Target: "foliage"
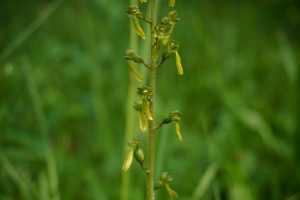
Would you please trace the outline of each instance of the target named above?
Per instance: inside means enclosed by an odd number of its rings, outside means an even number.
[[[183,113],[180,123],[183,142],[179,145],[176,137],[166,140],[167,135],[174,134],[174,126],[163,126],[159,131],[157,167],[163,166],[170,174],[176,174],[176,181],[172,182],[172,188],[178,192],[180,199],[276,199],[299,198],[300,173],[299,142],[299,73],[300,43],[299,39],[300,7],[298,1],[189,1],[176,0],[176,7],[180,8],[180,20],[173,35],[180,44],[179,51],[185,71],[179,78],[174,59],[168,59],[158,71],[157,85],[160,89],[157,96],[157,120],[162,119],[172,110],[178,108]],[[0,199],[104,199],[119,199],[123,158],[122,154],[127,84],[129,77],[127,62],[120,58],[127,47],[129,23],[124,23],[127,17],[123,11],[129,2],[104,0],[84,1],[25,1],[15,3],[5,0],[0,2],[0,95]],[[145,181],[143,176],[131,176],[130,200],[141,200],[145,195]],[[158,19],[173,9],[160,6]],[[144,144],[144,135],[136,122],[136,133]],[[158,194],[159,199],[170,198],[162,189]],[[135,162],[131,167],[139,171],[140,165]],[[146,5],[139,8],[146,12]],[[159,0],[160,5],[167,3]]]

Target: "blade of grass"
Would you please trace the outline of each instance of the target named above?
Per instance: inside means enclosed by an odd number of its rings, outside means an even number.
[[[5,155],[2,154],[2,152],[0,152],[0,160],[4,169],[12,179],[18,186],[19,187],[22,194],[24,198],[29,200],[33,199],[32,195],[29,188],[28,187],[28,183],[27,185],[19,174],[17,170],[16,170],[5,156]]]
[[[38,124],[40,130],[42,142],[44,143],[44,150],[47,167],[47,172],[50,190],[50,193],[53,194],[53,200],[58,200],[60,199],[60,195],[58,189],[58,177],[56,169],[56,163],[53,150],[52,145],[50,141],[49,130],[49,128],[44,110],[41,98],[38,91],[38,87],[32,69],[29,58],[25,57],[23,60],[23,65],[22,65],[26,80],[29,93],[32,101],[35,114],[37,118]]]
[[[205,193],[208,189],[215,177],[217,172],[218,171],[220,167],[220,163],[216,161],[212,163],[206,170],[199,181],[198,184],[195,189],[192,197],[191,200],[201,199],[204,195]]]
[[[65,0],[58,0],[51,3],[49,3],[49,4],[27,27],[22,31],[21,31],[19,35],[7,45],[1,53],[0,56],[0,63],[1,63],[9,56],[21,45],[41,26],[53,13],[62,3]]]
[[[131,72],[129,75],[128,91],[127,96],[126,116],[125,129],[124,135],[123,160],[125,159],[128,152],[127,145],[128,142],[133,139],[135,130],[136,118],[136,112],[133,108],[133,103],[135,99],[136,94],[137,82],[133,76]],[[121,189],[120,198],[122,200],[128,200],[129,198],[129,192],[130,180],[131,172],[129,169],[127,172],[123,172],[122,175]],[[129,48],[135,51],[136,52],[138,52],[138,36],[135,31],[131,22],[130,23],[130,28],[129,37],[130,41]],[[130,0],[130,5],[137,5],[139,1],[135,0]]]

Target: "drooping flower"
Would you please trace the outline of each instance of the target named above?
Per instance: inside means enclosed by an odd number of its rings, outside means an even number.
[[[182,137],[180,131],[180,124],[179,126],[180,117],[181,113],[178,111],[172,111],[169,115],[170,119],[175,123],[175,129],[178,136],[178,138],[181,142],[182,141]]]
[[[175,197],[179,197],[178,196],[177,192],[171,189],[169,185],[172,181],[173,180],[169,174],[167,173],[169,172],[163,172],[160,178],[160,181],[156,183],[155,187],[157,188],[157,189],[161,187],[162,184],[164,184],[166,188],[166,189],[169,194],[172,200],[174,196]]]
[[[183,74],[183,70],[181,62],[181,59],[178,52],[179,46],[179,44],[174,42],[176,41],[172,39],[169,42],[167,47],[163,53],[163,60],[164,60],[168,59],[171,55],[172,52],[176,53],[175,54],[175,59],[177,68],[179,75],[182,75]]]
[[[180,117],[181,113],[177,110],[175,111],[170,112],[169,116],[165,117],[161,123],[162,124],[168,124],[172,122],[176,123],[175,124],[175,129],[179,140],[182,141],[182,137],[181,135],[179,121],[180,121]]]
[[[122,167],[122,171],[127,171],[131,165],[132,164],[133,156],[139,162],[143,170],[148,170],[143,167],[144,157],[144,153],[142,149],[140,147],[140,141],[135,139],[126,144],[128,149],[129,149],[129,153],[127,155],[124,163]]]
[[[140,98],[142,101],[142,113],[146,115],[147,116],[149,120],[153,120],[150,109],[149,108],[149,102],[147,102],[151,99],[152,93],[150,87],[146,86],[141,87],[137,88],[137,94]]]
[[[171,27],[166,30],[164,34],[164,40],[163,42],[165,46],[168,42],[170,37],[171,36],[174,29],[175,24],[181,19],[177,17],[178,15],[177,11],[172,11],[168,13],[168,17],[163,18],[163,19],[161,23],[163,24],[167,24],[167,23],[171,25]]]
[[[137,15],[140,16],[143,14],[140,12],[138,7],[134,5],[131,6],[127,6],[126,8],[126,12],[127,16],[131,18],[133,23],[133,25],[136,31],[141,37],[143,39],[145,39],[145,34],[141,27],[140,26],[137,20]],[[148,0],[144,1],[146,0],[143,1],[145,2]],[[141,1],[142,3],[142,0]]]
[[[128,63],[130,71],[134,74],[137,80],[141,82],[143,79],[136,69],[135,68],[132,62],[132,61],[138,63],[144,62],[143,61],[143,60],[139,55],[135,55],[135,53],[131,50],[127,50],[125,51],[126,55],[125,57],[124,55],[124,58]]]
[[[165,36],[166,30],[167,30],[165,25],[164,24],[160,24],[160,25],[155,27],[155,36],[156,40],[155,49],[155,54],[154,59],[157,60],[157,58],[158,58],[162,48],[162,46],[164,43]]]

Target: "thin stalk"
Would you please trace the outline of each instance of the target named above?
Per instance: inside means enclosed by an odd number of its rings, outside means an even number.
[[[156,0],[151,0],[151,21],[150,25],[151,39],[151,55],[150,76],[150,88],[152,92],[152,95],[150,101],[150,111],[153,118],[153,120],[149,120],[149,131],[148,152],[148,168],[150,172],[150,173],[147,174],[147,200],[154,200],[154,189],[153,185],[154,181],[154,175],[155,153],[155,128],[154,130],[155,122],[155,90],[156,78],[156,74],[155,47],[155,42],[154,29],[156,21]]]
[[[135,130],[135,126],[136,112],[133,108],[133,103],[136,96],[136,92],[137,84],[136,80],[133,76],[132,73],[129,73],[129,82],[127,99],[126,114],[125,134],[124,141],[124,145],[125,143],[123,150],[124,154],[123,156],[125,159],[128,152],[127,145],[127,144],[134,136]],[[130,192],[130,182],[131,172],[130,170],[125,173],[122,173],[121,191],[121,195],[120,199],[122,200],[126,200],[130,199],[129,190]],[[131,26],[133,26],[131,20],[130,22],[130,31],[129,36],[130,44],[130,49],[132,49],[137,52],[138,52],[138,34],[137,36],[135,29]],[[138,4],[138,0],[130,0],[130,5],[134,5]]]

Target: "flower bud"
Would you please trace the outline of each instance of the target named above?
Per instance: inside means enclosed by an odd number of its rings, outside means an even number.
[[[134,151],[134,156],[135,158],[140,164],[142,167],[144,160],[144,153],[142,149],[140,148],[138,148],[138,149]]]
[[[156,182],[156,184],[154,186],[154,190],[156,190],[160,188],[163,184],[162,181],[160,181]]]
[[[160,179],[164,184],[168,184],[172,182],[173,179],[171,177],[168,173],[169,172],[163,172],[160,178]]]
[[[145,98],[149,100],[151,98],[152,94],[152,92],[149,86],[141,86],[143,87],[138,87],[137,90],[136,94],[142,99]]]
[[[137,55],[133,57],[133,61],[136,63],[143,63],[144,62],[141,56]]]
[[[170,13],[169,11],[168,17],[169,23],[171,24],[175,24],[181,19],[176,16],[178,16],[178,12],[176,11],[171,11]]]
[[[181,113],[177,110],[176,111],[172,111],[169,115],[170,119],[174,122],[179,122],[180,121],[180,117]]]

